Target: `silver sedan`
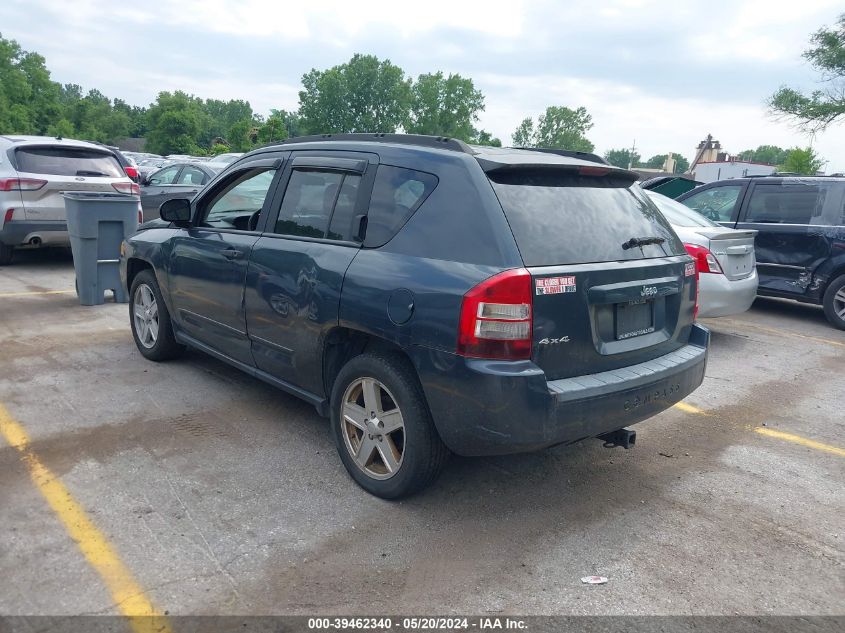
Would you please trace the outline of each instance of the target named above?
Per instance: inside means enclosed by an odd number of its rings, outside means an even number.
[[[688,252],[695,258],[699,274],[699,317],[718,317],[734,315],[748,310],[756,297],[758,285],[754,246],[756,230],[739,230],[727,228],[711,221],[680,203],[656,192],[646,191],[647,195],[656,205],[684,243]]]

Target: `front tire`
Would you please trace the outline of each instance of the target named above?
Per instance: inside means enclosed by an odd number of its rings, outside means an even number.
[[[829,322],[837,328],[845,330],[845,275],[841,275],[833,280],[828,286],[824,295],[823,303],[825,314]]]
[[[367,353],[354,358],[341,369],[332,389],[331,407],[332,428],[338,452],[347,471],[360,486],[375,496],[387,499],[395,499],[413,494],[432,484],[445,466],[449,453],[436,431],[419,381],[411,364],[400,355]]]
[[[129,313],[132,332],[137,348],[144,357],[153,361],[161,361],[173,359],[182,354],[184,347],[177,342],[174,336],[170,316],[161,294],[156,278],[151,270],[142,270],[133,280],[130,291]]]

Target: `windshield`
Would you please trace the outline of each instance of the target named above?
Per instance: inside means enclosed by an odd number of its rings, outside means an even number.
[[[644,195],[638,185],[629,186],[631,181],[572,175],[565,173],[521,171],[490,175],[493,187],[502,205],[526,266],[537,266],[641,259],[683,254],[685,250],[668,223]]]
[[[720,225],[711,221],[684,205],[661,194],[647,191],[646,194],[655,204],[664,216],[672,225],[684,227],[719,227]]]

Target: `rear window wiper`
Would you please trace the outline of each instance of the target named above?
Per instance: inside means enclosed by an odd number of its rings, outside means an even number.
[[[662,244],[666,241],[665,238],[654,236],[652,237],[633,237],[622,245],[623,250],[627,250],[631,248],[655,244],[657,245]]]
[[[79,170],[76,172],[76,176],[102,177],[108,177],[111,175],[106,173],[98,171],[88,170]]]

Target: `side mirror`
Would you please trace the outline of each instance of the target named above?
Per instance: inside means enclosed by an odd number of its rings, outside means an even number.
[[[186,198],[176,198],[165,201],[160,208],[160,217],[165,221],[174,223],[178,225],[186,225],[190,222],[191,216],[191,207],[190,200]]]

